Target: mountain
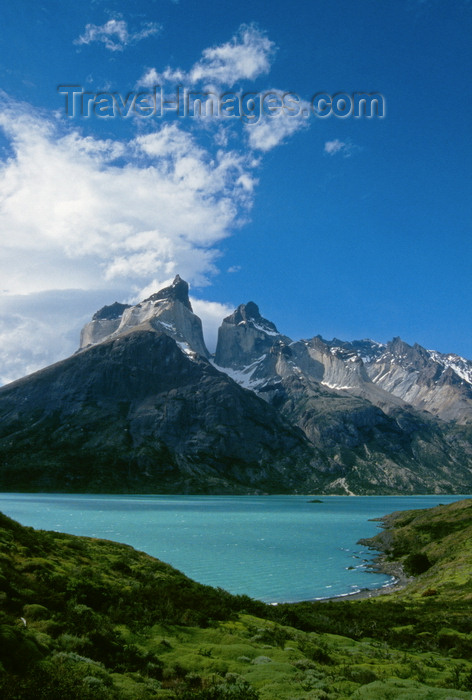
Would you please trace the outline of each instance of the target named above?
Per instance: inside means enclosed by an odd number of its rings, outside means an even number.
[[[0,389],[0,490],[238,493],[271,492],[380,493],[467,492],[472,488],[472,438],[469,419],[469,361],[408,346],[398,339],[385,346],[371,341],[327,341],[318,336],[308,340],[292,341],[261,315],[255,302],[240,305],[220,326],[215,356],[211,357],[204,343],[201,320],[192,312],[187,283],[177,276],[171,285],[135,305],[114,303],[99,310],[81,332],[81,346],[74,356]]]
[[[419,411],[401,398],[373,381],[364,360],[367,340],[357,345],[335,341],[325,341],[319,336],[307,341],[294,342],[279,333],[275,325],[261,316],[257,306],[251,302],[241,306],[223,321],[219,333],[215,364],[241,385],[253,391],[279,410],[290,422],[300,427],[308,438],[329,459],[329,479],[324,486],[325,491],[352,493],[444,491],[468,489],[472,484],[472,450],[468,437],[457,433],[425,411]],[[369,351],[372,356],[379,346],[369,343]]]
[[[446,421],[455,421],[460,424],[472,424],[472,362],[453,354],[446,355],[426,349],[417,344],[411,346],[397,337],[385,345],[372,344],[371,349],[359,347],[359,344],[353,343],[353,348],[361,358],[366,349],[368,353],[363,359],[367,373],[373,382],[393,395],[399,397],[416,408],[424,409]]]
[[[215,364],[222,367],[230,367],[238,369],[249,367],[271,349],[275,340],[284,338],[279,334],[275,325],[261,316],[257,305],[253,302],[241,305],[229,316],[225,318],[218,332],[218,339],[215,357]]]
[[[436,351],[428,350],[417,344],[410,346],[398,337],[385,344],[369,340],[347,342],[336,339],[328,341],[322,339],[318,335],[317,340],[334,356],[346,362],[350,362],[362,369],[363,377],[388,393],[391,400],[395,397],[416,408],[427,411],[445,421],[453,421],[461,425],[472,424],[472,362],[454,354],[442,354]],[[338,389],[346,388],[352,390],[354,386],[343,387],[339,377],[326,376],[325,382]]]
[[[188,352],[192,351],[207,358],[209,354],[204,341],[201,320],[194,314],[188,295],[189,290],[188,284],[177,275],[174,280],[172,285],[159,291],[143,301],[133,306],[116,303],[102,308],[93,317],[92,321],[85,326],[81,332],[80,349],[86,348],[110,338],[115,338],[128,332],[143,329],[161,330],[181,344],[184,350]]]
[[[453,421],[460,425],[472,424],[472,362],[453,354],[446,355],[417,345],[411,346],[397,337],[385,345],[369,340],[347,342],[336,339],[329,341],[317,336],[307,341],[294,342],[279,333],[273,323],[260,317],[259,308],[252,302],[241,306],[229,317],[225,318],[220,329],[215,359],[216,365],[242,373],[235,378],[252,389],[262,377],[261,366],[266,360],[263,356],[271,352],[271,348],[286,346],[285,355],[290,355],[297,366],[308,373],[311,378],[328,388],[360,396],[386,411],[407,405],[429,413],[445,421]]]
[[[274,408],[215,369],[206,358],[206,348],[199,354],[191,348],[198,347],[200,323],[191,310],[186,283],[177,278],[173,285],[135,307],[124,308],[118,328],[107,337],[63,361],[0,389],[0,490],[14,490],[132,492],[273,492],[296,491],[300,486],[316,488],[319,482],[317,467],[323,460],[301,431],[292,425]],[[93,322],[96,330],[99,323],[118,320],[107,318],[115,313],[101,310]]]

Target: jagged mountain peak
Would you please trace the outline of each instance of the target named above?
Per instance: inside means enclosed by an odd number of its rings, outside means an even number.
[[[386,344],[384,355],[391,355],[395,363],[405,368],[411,368],[418,370],[425,368],[431,361],[428,351],[423,347],[417,343],[410,345],[404,341],[400,337],[396,337]]]
[[[106,305],[99,310],[93,315],[92,319],[93,321],[108,320],[114,320],[120,318],[125,310],[131,306],[128,304],[120,303],[115,301],[112,305]]]
[[[270,351],[276,339],[285,339],[279,333],[274,323],[261,316],[257,303],[251,301],[246,304],[242,304],[230,315],[224,319],[218,333],[218,340],[215,357],[215,362],[219,367],[238,369],[246,369],[256,361],[263,359]]]
[[[149,301],[158,301],[162,300],[179,301],[191,311],[193,310],[189,298],[189,286],[187,282],[181,278],[179,274],[177,274],[174,279],[172,285],[164,288],[153,294],[142,302],[140,303],[142,304]]]
[[[447,354],[443,354],[433,350],[427,350],[428,354],[433,361],[444,367],[453,371],[463,381],[472,386],[472,361],[464,358],[456,354],[451,353]]]
[[[226,488],[237,489],[297,490],[321,487],[330,493],[342,482],[350,492],[363,493],[468,489],[472,481],[472,451],[469,426],[472,422],[472,362],[454,355],[445,355],[406,343],[398,336],[385,345],[368,340],[352,341],[313,339],[293,342],[262,316],[255,301],[240,305],[221,324],[214,363],[204,345],[201,320],[191,310],[187,283],[177,275],[172,284],[134,305],[114,303],[99,310],[83,331],[81,353],[0,391],[0,482],[12,486],[23,473],[25,461],[39,474],[37,484],[52,487],[50,463],[64,472],[61,484],[77,490],[76,476],[89,489],[89,466],[101,473],[97,489],[117,488],[134,489],[149,487],[181,490]],[[432,416],[454,422],[451,427]]]
[[[396,336],[386,344],[389,349],[397,354],[402,353],[411,353],[412,349],[413,350],[420,353],[425,349],[417,343],[414,343],[414,345],[410,345],[399,336]]]
[[[223,322],[234,325],[246,324],[250,324],[255,328],[269,334],[279,334],[275,324],[261,316],[258,305],[254,302],[250,301],[248,303],[239,305],[235,311],[229,316],[224,319]]]
[[[146,299],[133,306],[116,302],[108,307],[104,307],[94,315],[92,321],[83,328],[81,335],[80,349],[86,348],[109,339],[144,328],[164,333],[175,339],[183,352],[189,353],[194,352],[205,357],[209,356],[203,337],[201,320],[193,313],[189,298],[189,285],[177,274],[172,284],[156,292]]]

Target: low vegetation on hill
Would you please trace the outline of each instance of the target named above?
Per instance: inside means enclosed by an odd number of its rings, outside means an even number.
[[[126,545],[101,540],[33,530],[0,515],[0,696],[6,700],[147,700],[163,698],[182,700],[333,700],[348,698],[363,700],[472,698],[472,615],[469,608],[472,595],[472,500],[426,510],[395,514],[384,519],[385,529],[369,543],[389,559],[400,561],[413,580],[402,591],[375,598],[272,606],[193,582],[173,568]]]

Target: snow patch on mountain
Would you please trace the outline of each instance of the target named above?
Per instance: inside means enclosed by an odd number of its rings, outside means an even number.
[[[443,354],[433,350],[428,350],[431,359],[446,369],[450,368],[454,372],[463,380],[472,386],[472,362],[462,357],[455,354]]]
[[[272,336],[279,336],[280,334],[276,331],[271,330],[268,326],[263,325],[259,323],[252,322],[252,324],[254,328],[263,332],[267,335]]]
[[[267,378],[263,377],[258,379],[253,377],[254,374],[266,357],[266,353],[252,363],[239,369],[233,369],[229,367],[218,366],[214,360],[210,360],[210,362],[217,370],[222,372],[228,376],[245,389],[255,390],[259,388],[267,382]]]
[[[353,390],[357,388],[358,387],[346,385],[337,385],[339,384],[332,383],[325,381],[320,381],[321,385],[325,386],[330,389],[339,390]]]

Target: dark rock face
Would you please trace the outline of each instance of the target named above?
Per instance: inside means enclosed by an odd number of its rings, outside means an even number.
[[[250,302],[245,305],[241,305],[229,316],[224,319],[218,333],[218,340],[215,358],[216,364],[220,366],[241,369],[260,359],[262,355],[269,352],[274,342],[274,338],[281,338],[275,325],[261,316],[256,303]]]
[[[472,451],[470,442],[465,435],[455,434],[432,418],[408,408],[392,409],[388,414],[363,398],[328,389],[304,376],[284,378],[267,397],[290,422],[300,427],[313,444],[326,456],[329,462],[330,479],[324,484],[324,491],[361,494],[390,493],[423,493],[468,491],[472,485]]]
[[[181,279],[179,275],[176,275],[172,285],[163,289],[152,295],[144,301],[157,301],[161,300],[178,301],[191,311],[192,309],[189,297],[189,286],[187,282]]]
[[[224,319],[224,322],[229,324],[238,325],[244,323],[251,323],[255,328],[257,324],[260,326],[266,331],[278,334],[276,326],[271,322],[261,316],[258,306],[253,302],[251,301],[246,304],[241,305],[229,316]]]
[[[151,331],[136,331],[128,335],[98,345],[0,390],[0,489],[7,490],[112,491],[117,492],[220,492],[295,491],[303,484],[316,485],[317,453],[299,430],[293,427],[273,408],[213,368],[205,359],[186,356],[169,336]]]
[[[385,345],[368,340],[347,342],[316,337],[295,342],[280,334],[274,324],[262,317],[255,302],[241,305],[221,323],[214,364],[208,360],[200,319],[192,313],[187,284],[177,275],[173,284],[134,306],[116,303],[99,310],[82,331],[81,351],[68,359],[0,389],[0,490],[205,493],[308,492],[371,494],[394,493],[469,492],[472,488],[472,363],[455,355],[445,355],[406,344],[399,337]]]
[[[117,302],[112,303],[114,304],[104,306],[98,311],[93,315],[92,320],[100,321],[101,320],[111,320],[120,319],[123,313],[130,305]]]

